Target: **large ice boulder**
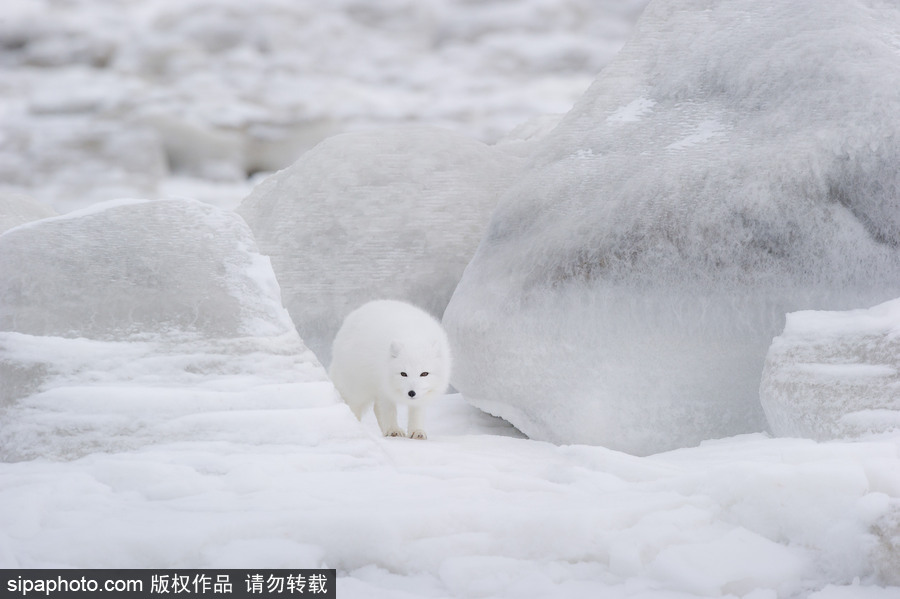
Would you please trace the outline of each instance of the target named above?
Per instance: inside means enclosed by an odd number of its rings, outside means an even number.
[[[517,174],[522,159],[464,136],[440,129],[419,127],[358,132],[331,137],[301,157],[296,163],[261,182],[238,209],[255,233],[261,251],[270,256],[282,290],[282,298],[302,337],[325,364],[330,360],[330,343],[346,313],[370,299],[384,298],[407,300],[440,317],[483,233],[499,195]]]
[[[150,201],[122,200],[22,225],[0,235],[0,462],[37,458],[71,459],[96,451],[132,449],[157,443],[238,442],[318,444],[324,436],[356,435],[353,417],[339,401],[320,363],[305,346],[280,302],[279,289],[269,260],[257,251],[250,229],[237,214],[194,201]]]
[[[900,428],[900,298],[870,308],[845,311],[804,311],[788,314],[785,329],[773,342],[767,355],[760,390],[761,402],[773,433],[782,436],[806,437],[821,440],[861,436]]]
[[[276,335],[292,330],[292,321],[280,303],[279,290],[268,259],[258,253],[250,229],[238,215],[196,201],[178,200],[143,201],[123,199],[17,227],[0,236],[0,330],[36,335],[117,340],[136,334],[185,334],[209,338]]]
[[[6,189],[0,189],[0,233],[24,223],[56,215],[54,211],[24,194]]]
[[[785,313],[799,309],[842,309],[881,302],[900,295],[900,90],[900,51],[896,41],[900,9],[873,0],[822,4],[819,0],[761,3],[755,0],[682,0],[650,3],[632,39],[537,150],[523,174],[501,199],[487,232],[443,316],[457,358],[454,384],[473,403],[512,422],[531,437],[562,443],[596,443],[641,455],[767,427],[757,394],[767,347],[783,326]]]

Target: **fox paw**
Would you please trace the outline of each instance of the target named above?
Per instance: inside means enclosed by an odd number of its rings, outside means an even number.
[[[412,439],[416,439],[423,440],[427,439],[427,436],[425,432],[421,430],[415,430],[410,433],[409,437]]]
[[[406,437],[406,433],[398,428],[393,428],[384,432],[385,437]]]

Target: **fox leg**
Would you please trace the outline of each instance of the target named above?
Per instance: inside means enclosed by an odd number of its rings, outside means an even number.
[[[410,406],[408,413],[408,425],[409,437],[415,439],[427,439],[427,436],[424,431],[424,407],[420,406]]]
[[[398,425],[396,404],[390,401],[384,400],[375,400],[374,410],[379,427],[385,436],[396,437],[405,437],[406,435],[402,429]]]

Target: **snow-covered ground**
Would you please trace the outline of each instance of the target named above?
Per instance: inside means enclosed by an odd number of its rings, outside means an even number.
[[[22,332],[11,325],[0,332],[0,567],[155,568],[337,568],[339,597],[565,597],[665,599],[696,597],[891,599],[900,596],[900,436],[895,432],[827,443],[754,434],[704,442],[699,446],[639,458],[595,445],[558,445],[530,440],[504,422],[482,413],[454,394],[444,397],[429,414],[428,441],[382,438],[371,415],[359,424],[338,397],[317,360],[291,330],[230,328],[219,337],[174,336],[165,326],[139,335],[108,334],[131,316],[123,310],[101,335],[90,329]],[[532,0],[509,1],[419,0],[305,2],[270,0],[248,3],[196,0],[5,0],[0,18],[0,206],[18,206],[2,226],[49,215],[21,194],[64,212],[116,197],[186,196],[235,208],[257,180],[247,175],[284,166],[323,136],[342,131],[411,122],[445,126],[491,143],[528,118],[566,111],[619,48],[644,1]],[[243,272],[264,283],[273,277],[248,240],[229,245],[219,250],[247,257],[222,276],[233,282]],[[151,280],[191,265],[171,256],[152,260]],[[138,258],[131,234],[114,228],[104,239]],[[72,260],[80,247],[77,228],[56,254]],[[76,222],[71,215],[44,228],[46,243],[63,243],[52,229]],[[9,286],[9,293],[40,293],[41,286]],[[188,244],[184,226],[160,227]],[[246,286],[224,285],[216,294],[247,293]],[[617,118],[634,119],[643,108],[637,106]],[[273,306],[272,322],[288,318]],[[215,213],[203,222],[232,221]]]
[[[58,339],[58,352],[88,356],[105,366],[106,380],[89,383],[75,376],[20,403],[15,416],[33,442],[31,459],[0,465],[0,564],[4,567],[325,567],[338,568],[338,597],[636,597],[666,599],[706,596],[884,599],[897,596],[898,589],[873,584],[899,583],[897,529],[900,520],[900,441],[895,437],[827,443],[753,435],[709,442],[695,448],[640,458],[594,446],[560,446],[524,439],[511,427],[474,409],[456,395],[445,396],[430,415],[429,441],[382,438],[371,415],[359,424],[315,369],[257,355],[230,362],[244,372],[201,376],[185,373],[185,364],[224,359],[216,354],[160,357],[149,346]],[[39,434],[49,429],[70,431],[68,439]]]

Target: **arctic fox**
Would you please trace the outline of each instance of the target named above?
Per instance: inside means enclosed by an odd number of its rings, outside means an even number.
[[[365,304],[348,314],[334,339],[329,374],[338,391],[357,417],[361,419],[366,409],[373,404],[377,422],[385,436],[406,436],[397,421],[397,405],[408,405],[408,430],[410,438],[425,439],[423,407],[446,391],[450,378],[451,358],[448,339],[439,322],[422,310],[404,302],[391,300],[377,300]]]

